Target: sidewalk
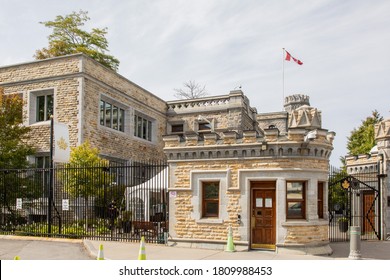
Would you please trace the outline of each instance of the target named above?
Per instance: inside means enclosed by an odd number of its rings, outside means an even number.
[[[295,255],[289,254],[278,254],[273,251],[255,250],[240,252],[227,252],[219,250],[200,249],[190,248],[173,247],[155,244],[145,244],[146,260],[330,260],[341,259],[348,260],[349,252],[349,243],[344,242],[330,244],[334,254],[328,256]],[[107,241],[87,240],[83,240],[84,246],[92,257],[96,259],[99,249],[99,244],[103,245],[104,258],[112,260],[137,260],[140,246],[140,243],[131,243]],[[361,251],[362,259],[390,260],[390,241],[361,241]]]

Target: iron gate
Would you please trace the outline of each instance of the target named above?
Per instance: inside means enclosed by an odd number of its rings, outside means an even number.
[[[168,175],[166,163],[143,162],[125,166],[119,165],[84,167],[77,167],[57,166],[51,170],[50,168],[38,168],[18,170],[0,170],[0,234],[7,234],[75,238],[83,238],[107,240],[139,241],[141,236],[145,236],[146,241],[154,243],[165,243],[168,232]]]
[[[349,226],[361,226],[361,240],[381,239],[381,226],[380,189],[380,185],[378,169],[367,172],[357,172],[351,175],[342,170],[331,169],[329,179],[329,195],[328,199],[329,219],[329,237],[330,241],[348,241],[350,236],[349,231]]]

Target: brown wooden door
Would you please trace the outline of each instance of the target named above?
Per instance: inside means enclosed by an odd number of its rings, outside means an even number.
[[[275,215],[276,211],[275,194],[275,183],[268,184],[263,184],[263,188],[252,188],[252,195],[251,208],[252,212],[251,221],[251,248],[264,248],[273,249],[275,248],[276,232],[276,219]]]
[[[375,196],[374,192],[368,191],[367,192],[363,192],[363,207],[362,212],[363,218],[363,222],[362,233],[366,233],[374,231],[375,227]]]

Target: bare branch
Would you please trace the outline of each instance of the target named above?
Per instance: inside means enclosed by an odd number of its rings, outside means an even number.
[[[176,89],[174,89],[175,92],[174,96],[177,98],[182,99],[190,99],[201,98],[207,96],[208,94],[206,90],[205,86],[202,86],[194,81],[189,80],[191,81],[185,82],[183,84],[184,88]]]

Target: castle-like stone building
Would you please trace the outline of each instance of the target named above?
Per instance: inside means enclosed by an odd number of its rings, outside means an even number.
[[[355,222],[362,228],[362,232],[369,231],[375,231],[377,235],[383,239],[387,238],[390,231],[390,183],[389,179],[390,173],[390,119],[386,119],[375,125],[375,138],[377,145],[371,149],[370,153],[356,156],[346,156],[346,161],[347,173],[354,177],[365,181],[366,187],[361,190],[362,194],[357,199],[357,205],[359,205],[358,214],[361,218]]]
[[[88,140],[92,145],[100,150],[101,155],[113,162],[123,163],[129,160],[136,161],[142,161],[148,159],[160,160],[164,158],[162,136],[165,132],[166,126],[166,102],[160,99],[151,93],[83,54],[77,54],[50,59],[34,61],[29,63],[0,67],[0,85],[4,90],[4,94],[19,94],[23,99],[25,104],[23,112],[25,124],[32,128],[30,140],[37,150],[36,156],[31,160],[36,162],[38,167],[43,167],[47,164],[49,153],[50,125],[49,116],[54,115],[54,121],[67,124],[69,129],[70,144],[74,147]]]
[[[322,128],[320,111],[309,105],[309,96],[297,95],[287,97],[285,101],[285,111],[273,113],[259,114],[251,107],[247,98],[241,91],[232,91],[229,95],[205,98],[198,100],[188,100],[168,102],[168,135],[164,136],[165,147],[164,151],[168,157],[170,177],[170,229],[171,241],[193,247],[222,248],[227,239],[228,227],[232,226],[234,239],[238,249],[267,248],[285,251],[326,254],[331,252],[328,238],[327,193],[328,167],[334,133]]]
[[[25,102],[24,110],[25,124],[32,127],[31,140],[38,149],[34,160],[38,165],[45,165],[49,152],[49,117],[53,114],[55,121],[67,124],[70,130],[71,146],[76,146],[88,140],[93,146],[99,148],[101,155],[114,162],[119,162],[167,159],[169,167],[169,242],[185,246],[215,248],[223,248],[226,243],[228,228],[232,229],[234,243],[238,249],[262,248],[313,254],[329,254],[327,193],[329,158],[333,149],[332,142],[335,134],[322,127],[321,111],[310,105],[309,96],[295,95],[286,98],[284,112],[258,113],[241,90],[233,91],[226,95],[187,100],[165,102],[146,90],[82,54],[67,56],[9,66],[0,67],[0,84],[6,94],[19,94]]]

